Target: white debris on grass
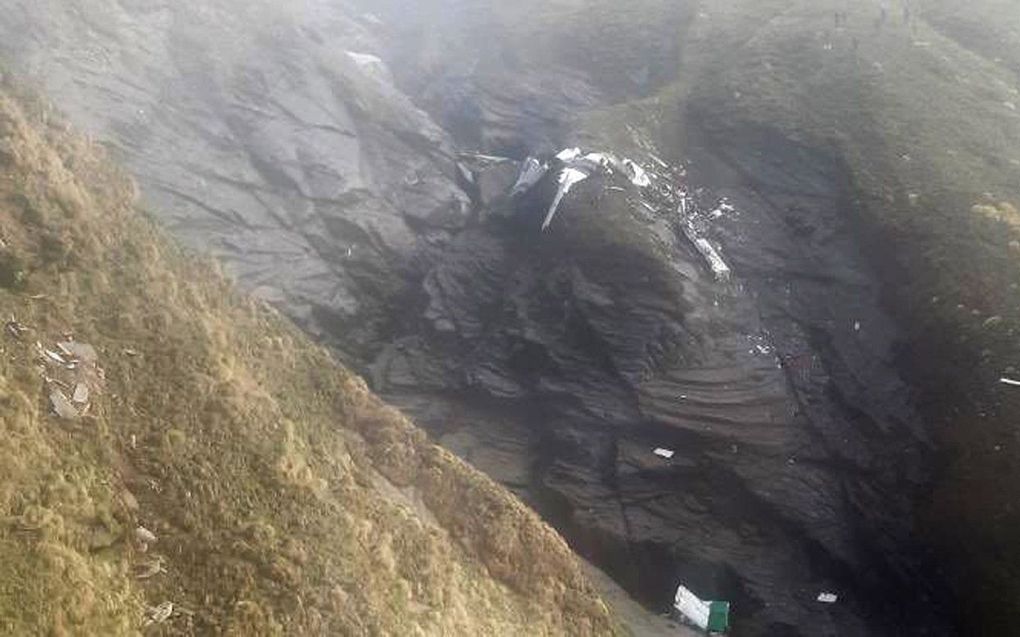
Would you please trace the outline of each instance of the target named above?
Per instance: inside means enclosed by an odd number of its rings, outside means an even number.
[[[50,392],[49,397],[52,409],[57,416],[63,419],[70,420],[77,420],[80,416],[78,411],[60,388],[53,388]]]
[[[1020,387],[1020,381],[1004,377],[1000,379],[1000,383],[1012,386]]]
[[[821,603],[832,604],[838,602],[838,595],[834,593],[826,592],[820,592],[817,597],[816,600]]]
[[[659,447],[653,450],[653,453],[656,455],[666,459],[671,459],[676,453],[672,450]]]
[[[162,623],[169,619],[173,614],[174,610],[174,606],[172,602],[166,601],[155,607],[149,607],[146,611],[146,615],[145,626]]]
[[[72,402],[78,405],[84,405],[88,403],[89,396],[90,392],[87,384],[80,382],[76,384],[72,398]]]
[[[156,535],[151,531],[143,526],[138,526],[135,531],[135,538],[143,548],[143,551],[147,549],[149,545],[157,543],[158,539]]]

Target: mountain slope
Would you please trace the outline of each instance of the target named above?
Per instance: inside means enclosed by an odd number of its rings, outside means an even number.
[[[0,630],[7,634],[133,634],[150,618],[164,634],[607,634],[614,631],[607,609],[587,583],[563,540],[494,483],[430,443],[399,413],[383,405],[353,376],[268,309],[237,294],[209,264],[186,255],[136,212],[132,182],[108,166],[91,143],[69,134],[50,106],[29,98],[21,106],[5,84],[0,97],[0,310],[7,321],[0,348],[0,428]]]

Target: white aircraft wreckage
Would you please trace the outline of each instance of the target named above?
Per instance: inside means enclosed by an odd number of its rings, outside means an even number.
[[[732,272],[719,251],[699,230],[707,218],[716,219],[725,214],[736,213],[736,209],[723,198],[708,216],[701,214],[687,189],[674,178],[685,176],[685,170],[677,170],[655,155],[650,158],[661,170],[646,168],[630,158],[620,158],[610,153],[598,152],[583,152],[579,147],[565,148],[551,158],[529,157],[523,162],[517,179],[510,191],[511,197],[518,197],[530,191],[551,173],[557,184],[557,190],[548,207],[541,226],[541,231],[548,231],[564,200],[575,186],[598,173],[607,175],[618,174],[625,176],[642,194],[640,203],[650,211],[673,209],[677,211],[679,229],[702,258],[718,282],[729,282]],[[645,194],[654,196],[655,205],[646,200]],[[609,186],[610,190],[624,190],[616,186]]]

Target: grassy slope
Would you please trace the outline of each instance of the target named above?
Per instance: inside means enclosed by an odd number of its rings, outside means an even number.
[[[6,634],[131,634],[141,631],[144,609],[169,599],[180,609],[167,622],[147,631],[163,634],[606,634],[614,631],[607,609],[590,587],[563,541],[502,489],[431,443],[398,413],[382,405],[363,384],[269,310],[237,295],[209,264],[184,254],[134,210],[131,182],[107,166],[87,141],[71,136],[38,101],[13,98],[9,85],[0,91],[0,312],[32,328],[22,339],[0,336],[0,632]],[[50,347],[67,332],[97,348],[106,386],[81,421],[60,420],[50,413],[35,341]],[[158,534],[159,540],[146,554],[132,538],[139,523]],[[161,557],[168,572],[143,581],[135,570]]]

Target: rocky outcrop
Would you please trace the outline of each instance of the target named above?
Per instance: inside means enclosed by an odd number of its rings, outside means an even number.
[[[335,344],[356,361],[383,341],[404,289],[404,277],[422,246],[440,244],[465,224],[470,212],[466,195],[456,184],[455,156],[447,135],[393,86],[385,64],[378,60],[374,18],[337,3],[246,2],[243,19],[237,19],[235,3],[121,2],[110,0],[86,4],[26,1],[9,2],[0,25],[0,52],[13,68],[42,83],[47,95],[82,127],[112,147],[137,177],[148,203],[164,224],[189,244],[216,255],[244,287],[282,307],[308,331]]]

